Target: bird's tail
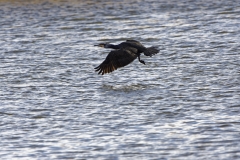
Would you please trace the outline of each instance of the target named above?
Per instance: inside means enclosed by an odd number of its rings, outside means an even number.
[[[155,55],[155,54],[159,53],[160,50],[157,48],[159,47],[154,46],[146,48],[145,52],[144,50],[144,55],[149,56]]]

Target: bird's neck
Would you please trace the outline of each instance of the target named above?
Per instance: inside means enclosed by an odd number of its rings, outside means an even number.
[[[119,45],[108,44],[106,47],[106,48],[119,49],[120,49]]]

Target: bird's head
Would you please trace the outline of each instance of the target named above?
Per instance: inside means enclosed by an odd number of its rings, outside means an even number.
[[[104,48],[108,48],[108,44],[110,43],[101,43],[93,46],[96,46]]]

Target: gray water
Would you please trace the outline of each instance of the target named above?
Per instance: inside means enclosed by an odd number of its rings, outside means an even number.
[[[0,7],[0,145],[0,159],[37,159],[41,160],[56,159],[153,159],[218,159],[234,160],[240,158],[240,17],[240,2],[232,0],[209,1],[173,0],[167,1],[157,0],[101,1],[83,1],[79,0],[65,1],[56,0],[42,1],[8,1],[0,0]],[[147,65],[140,64],[137,60],[125,67],[103,76],[97,74],[94,70],[105,58],[110,51],[92,45],[103,42],[119,43],[127,39],[133,39],[141,41],[145,46],[159,46],[160,53],[152,57],[141,56]]]

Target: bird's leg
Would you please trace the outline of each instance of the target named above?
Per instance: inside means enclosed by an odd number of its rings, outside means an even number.
[[[139,62],[144,64],[145,66],[145,62],[144,61],[140,59],[140,54],[138,57]]]

